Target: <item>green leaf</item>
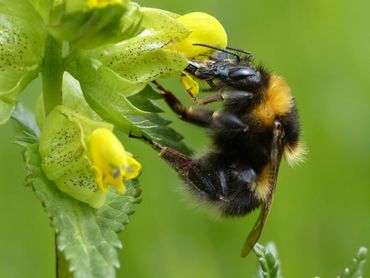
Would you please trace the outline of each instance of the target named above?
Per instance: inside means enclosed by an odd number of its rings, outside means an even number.
[[[7,103],[3,101],[0,98],[0,125],[1,125],[7,122],[9,119],[15,107],[15,104],[13,103]]]
[[[148,85],[140,92],[140,96],[150,99],[163,99],[163,95],[157,90],[154,90],[152,86]]]
[[[352,259],[352,264],[344,269],[343,273],[339,276],[336,278],[360,278],[364,277],[365,266],[366,264],[367,250],[365,247],[361,247],[358,252],[356,256]]]
[[[263,245],[256,243],[253,249],[254,252],[258,258],[259,265],[259,269],[258,269],[255,277],[258,278],[280,278],[282,277],[280,271],[280,263],[277,257],[276,247],[273,243],[269,243],[267,247],[264,247]]]
[[[28,1],[24,0],[14,1],[0,0],[0,12],[1,16],[0,23],[0,123],[6,122],[10,115],[16,104],[18,94],[35,78],[40,70],[43,58],[45,38],[46,38],[46,31],[41,18]]]
[[[152,95],[150,95],[151,93],[149,88],[152,88],[148,85],[140,92],[134,95],[128,97],[128,100],[135,106],[142,110],[149,112],[158,113],[163,112],[162,108],[155,102],[151,100]],[[152,97],[157,97],[158,93]]]
[[[136,180],[127,184],[127,193],[123,195],[111,192],[107,195],[107,199],[105,205],[99,209],[93,209],[88,205],[80,202],[59,191],[53,183],[46,179],[40,167],[41,160],[38,151],[38,144],[31,144],[26,147],[25,156],[26,165],[28,173],[27,183],[31,185],[36,195],[42,202],[51,219],[51,223],[55,230],[57,235],[57,245],[59,250],[63,252],[66,258],[69,262],[69,270],[73,272],[75,278],[99,277],[104,278],[115,277],[115,269],[120,266],[116,249],[122,247],[117,234],[123,230],[125,225],[129,222],[129,216],[134,212],[135,206],[140,200],[139,197],[140,191]]]
[[[35,143],[37,142],[40,135],[40,131],[37,125],[36,120],[32,112],[27,109],[20,103],[18,103],[11,117],[15,120],[17,129],[19,134],[16,139],[18,144],[23,145],[29,143]]]

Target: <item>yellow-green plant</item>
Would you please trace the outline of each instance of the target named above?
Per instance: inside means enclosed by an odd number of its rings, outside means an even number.
[[[227,36],[221,24],[212,16],[202,13],[192,13],[182,16],[163,10],[140,7],[137,3],[127,0],[0,0],[0,124],[7,122],[12,116],[21,130],[17,142],[25,148],[24,157],[28,174],[26,181],[43,204],[49,216],[56,235],[57,277],[115,277],[115,269],[120,266],[116,249],[121,247],[117,233],[123,230],[140,199],[138,176],[142,170],[140,163],[124,146],[114,134],[116,130],[151,139],[186,153],[192,152],[182,142],[182,136],[169,126],[169,121],[158,115],[161,110],[153,100],[162,96],[152,88],[149,83],[161,77],[180,74],[188,64],[188,59],[209,53],[209,49],[193,45],[193,43],[202,43],[225,47],[227,43]],[[26,110],[18,101],[18,97],[32,80],[40,76],[42,80],[42,93],[33,112]],[[195,84],[188,76],[184,84]]]

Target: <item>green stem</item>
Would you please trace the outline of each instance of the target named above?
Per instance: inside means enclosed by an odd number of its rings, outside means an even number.
[[[45,53],[43,69],[42,73],[43,93],[45,112],[46,116],[55,106],[62,104],[62,82],[63,78],[64,66],[62,56],[62,43],[56,40],[52,37],[49,34],[46,41],[46,46]]]
[[[73,274],[69,271],[68,266],[68,262],[65,258],[64,254],[58,250],[57,243],[57,238],[56,240],[57,235],[55,235],[55,244],[56,262],[56,278],[73,278]]]
[[[64,69],[64,65],[62,55],[62,43],[54,39],[52,36],[48,35],[45,46],[45,54],[42,73],[43,95],[44,105],[45,111],[45,115],[48,115],[52,110],[55,106],[62,104],[62,85]],[[55,247],[56,269],[56,278],[65,278],[70,277],[68,270],[68,263],[65,259],[62,253],[58,251],[57,245],[56,234],[55,237]]]

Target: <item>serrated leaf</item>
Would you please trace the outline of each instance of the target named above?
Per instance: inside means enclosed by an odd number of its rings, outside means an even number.
[[[74,278],[84,278],[99,277],[104,278],[115,277],[115,269],[120,266],[116,249],[122,247],[117,234],[118,232],[122,231],[129,220],[129,216],[134,212],[135,206],[140,200],[139,198],[140,192],[137,181],[127,182],[127,192],[124,196],[117,193],[111,192],[107,195],[107,199],[105,205],[99,209],[95,209],[86,204],[78,201],[58,190],[56,186],[45,177],[40,167],[41,159],[38,152],[38,144],[29,144],[26,148],[25,155],[26,167],[28,172],[27,183],[31,185],[36,195],[42,202],[51,219],[51,222],[56,232],[58,249],[63,252],[66,258],[69,262],[69,270],[74,272]]]
[[[27,109],[20,103],[18,103],[15,109],[12,114],[12,118],[16,121],[16,126],[19,134],[16,139],[16,143],[22,145],[30,143],[37,143],[38,139],[40,135],[40,131],[36,123],[36,120],[32,112]]]
[[[153,89],[153,87],[149,85],[147,85],[139,94],[144,97],[150,99],[163,99],[163,95],[157,90]]]
[[[358,252],[356,256],[352,259],[352,264],[344,269],[343,273],[339,276],[336,277],[338,278],[360,278],[364,277],[364,273],[366,262],[367,253],[367,249],[365,247],[361,247]]]
[[[280,263],[277,257],[276,249],[274,244],[273,243],[269,243],[267,247],[264,247],[263,245],[256,243],[253,249],[253,250],[256,255],[258,259],[259,265],[259,267],[255,276],[257,278],[282,278],[280,271]]]
[[[134,95],[128,97],[129,101],[134,104],[134,105],[140,109],[148,112],[157,113],[163,112],[162,108],[154,101],[152,100],[157,99],[162,99],[163,97],[161,94],[156,91],[149,85],[148,84],[145,88],[138,93]]]
[[[132,96],[128,97],[128,100],[135,106],[142,110],[149,112],[155,113],[159,113],[163,112],[162,108],[155,102],[143,96],[139,93]]]

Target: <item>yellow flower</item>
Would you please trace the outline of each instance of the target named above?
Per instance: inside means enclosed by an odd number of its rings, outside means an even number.
[[[194,45],[199,43],[221,48],[225,48],[227,45],[227,35],[221,23],[214,17],[205,13],[199,12],[191,12],[176,19],[192,32],[183,40],[168,47],[169,49],[181,52],[188,58],[194,58],[201,60],[205,58],[204,55],[212,54],[215,50],[207,47]],[[185,88],[189,96],[194,99],[199,91],[199,86],[192,76],[185,72],[182,72],[181,77],[181,82]]]
[[[103,192],[107,192],[109,188],[109,185],[116,187],[117,191],[123,193],[125,192],[125,187],[123,182],[123,178],[127,180],[136,178],[139,174],[141,169],[141,164],[133,158],[131,154],[126,151],[121,143],[113,133],[109,129],[103,128],[97,128],[91,135],[89,141],[89,152],[92,163],[92,170],[94,171],[96,180],[98,185]]]
[[[218,47],[223,48],[227,47],[227,35],[223,27],[219,21],[212,16],[205,13],[199,12],[194,12],[183,15],[176,20],[181,23],[192,32],[182,41],[169,46],[170,49],[178,51],[183,53],[186,57],[191,58],[195,58],[201,54],[209,54],[215,51],[206,47],[198,46],[194,46],[195,43],[200,43]]]
[[[126,0],[86,0],[86,4],[89,9],[99,8],[103,8],[109,5],[119,4],[123,4]]]

